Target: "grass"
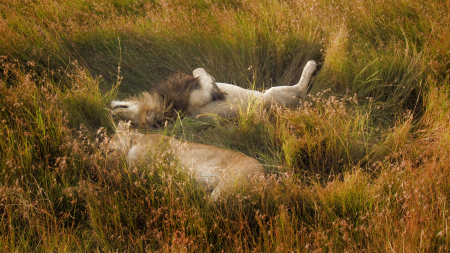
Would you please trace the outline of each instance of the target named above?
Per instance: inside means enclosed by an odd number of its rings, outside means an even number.
[[[0,2],[0,249],[5,252],[91,251],[148,252],[267,252],[282,251],[305,252],[337,251],[366,252],[449,252],[450,146],[449,103],[450,99],[449,66],[450,5],[444,1],[405,0],[396,2],[383,0],[359,1],[225,1],[184,0],[162,1],[7,1]],[[186,140],[236,150],[259,160],[266,167],[267,177],[254,179],[254,187],[216,203],[210,202],[204,189],[197,181],[180,171],[177,162],[163,150],[158,150],[153,158],[137,167],[128,166],[123,158],[109,159],[99,148],[101,139],[112,134],[114,128],[107,109],[111,99],[125,97],[147,89],[173,72],[189,72],[202,66],[219,81],[261,90],[277,85],[290,85],[298,81],[303,66],[311,59],[318,61],[320,69],[314,77],[311,94],[299,109],[276,107],[266,110],[252,106],[237,119],[205,122],[187,118],[178,120],[161,132]]]

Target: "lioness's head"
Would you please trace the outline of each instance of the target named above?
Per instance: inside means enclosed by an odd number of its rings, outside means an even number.
[[[164,123],[165,119],[164,115],[162,98],[157,94],[153,93],[143,92],[140,97],[132,99],[125,101],[111,101],[112,115],[122,120],[131,122],[132,128],[152,129],[161,127]]]

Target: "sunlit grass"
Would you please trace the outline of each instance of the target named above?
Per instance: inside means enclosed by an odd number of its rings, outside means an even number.
[[[449,252],[450,147],[449,92],[450,41],[450,5],[444,1],[389,1],[383,0],[361,1],[203,1],[102,1],[3,1],[0,6],[0,248],[6,252],[50,251],[193,252],[353,251]],[[307,60],[317,60],[320,68],[312,83],[311,94],[301,108],[290,109],[275,106],[267,110],[251,104],[237,119],[201,121],[197,119],[180,119],[161,132],[189,141],[228,148],[258,159],[266,168],[267,178],[254,178],[254,187],[216,203],[210,202],[206,190],[196,180],[181,172],[173,157],[161,150],[139,166],[129,166],[121,155],[107,155],[101,148],[101,142],[115,130],[107,110],[110,100],[143,91],[173,72],[189,72],[202,66],[219,81],[261,90],[277,85],[291,85],[297,82]]]

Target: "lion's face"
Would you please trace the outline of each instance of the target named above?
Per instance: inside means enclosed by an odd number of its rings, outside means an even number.
[[[111,103],[112,111],[112,115],[124,121],[129,121],[135,127],[139,127],[140,123],[139,106],[137,102],[119,101],[112,101]]]
[[[142,95],[139,99],[128,101],[111,101],[112,115],[123,121],[130,122],[133,128],[152,129],[159,128],[163,125],[164,117],[163,110],[162,112],[160,99],[149,95],[148,93]]]

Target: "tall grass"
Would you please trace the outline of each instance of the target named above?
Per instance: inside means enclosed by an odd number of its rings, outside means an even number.
[[[183,1],[11,1],[0,2],[0,247],[4,252],[54,251],[185,252],[364,251],[449,252],[450,145],[449,90],[450,4],[439,0],[371,1],[252,1]],[[172,72],[190,73],[194,68],[203,67],[219,81],[261,90],[277,85],[296,84],[306,61],[317,60],[320,68],[313,80],[311,94],[300,108],[290,109],[277,106],[266,109],[251,105],[234,120],[221,119],[205,122],[190,118],[180,119],[160,132],[182,139],[232,149],[258,159],[266,167],[267,177],[253,179],[253,187],[212,204],[202,185],[181,170],[176,160],[163,150],[156,150],[149,160],[137,166],[128,166],[121,154],[104,152],[101,142],[115,130],[107,109],[110,101],[146,90]]]

